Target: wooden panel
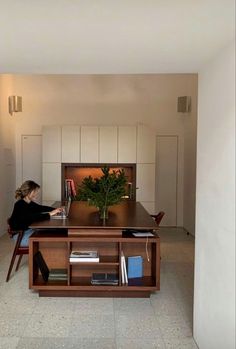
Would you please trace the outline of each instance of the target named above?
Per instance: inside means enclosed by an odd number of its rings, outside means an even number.
[[[80,126],[76,125],[64,125],[66,126],[62,126],[62,162],[67,163],[80,162]]]
[[[98,127],[92,126],[82,126],[81,129],[81,162],[84,163],[98,163],[99,158],[98,155]]]
[[[162,211],[166,212],[161,225],[173,226],[177,226],[177,195],[178,157],[178,136],[157,136],[157,149],[156,172],[156,212]]]
[[[136,126],[119,126],[118,131],[118,162],[121,163],[136,163],[136,145],[137,147],[136,140],[136,136],[137,130]]]
[[[117,163],[117,127],[109,126],[104,126],[99,128],[99,162],[102,163]]]
[[[44,163],[43,166],[43,187],[42,185],[43,190],[42,194],[43,198],[43,201],[49,201],[51,200],[56,201],[61,200],[61,163]]]
[[[149,128],[143,125],[139,125],[138,128],[137,149],[137,163],[155,163],[155,152],[156,148],[155,139],[155,133]]]
[[[43,126],[42,130],[43,138],[43,162],[61,162],[61,127],[59,126]]]

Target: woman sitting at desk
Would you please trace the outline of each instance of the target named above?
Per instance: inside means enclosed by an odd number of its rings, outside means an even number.
[[[34,231],[33,229],[29,229],[29,225],[36,221],[40,221],[49,219],[51,215],[52,216],[57,214],[63,210],[63,208],[55,208],[47,206],[40,205],[34,202],[39,192],[40,186],[32,180],[28,180],[23,183],[15,192],[15,197],[17,200],[14,206],[12,214],[9,220],[9,224],[12,230],[24,230],[24,234],[20,246],[28,246],[29,238]],[[16,240],[17,238],[17,234],[12,237]]]

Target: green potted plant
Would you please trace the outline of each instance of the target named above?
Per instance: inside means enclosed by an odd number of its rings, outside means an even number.
[[[95,206],[99,209],[100,218],[104,220],[108,218],[108,207],[117,204],[121,202],[126,193],[126,188],[127,180],[123,169],[117,171],[113,170],[112,172],[108,166],[105,166],[101,169],[103,174],[100,178],[93,178],[90,176],[84,178],[81,185],[78,188],[78,194],[76,198],[78,200],[87,200],[89,205]]]

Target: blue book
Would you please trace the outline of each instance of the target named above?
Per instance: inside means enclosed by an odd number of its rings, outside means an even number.
[[[143,277],[143,258],[140,256],[131,256],[129,257],[128,258],[128,278],[138,278]]]

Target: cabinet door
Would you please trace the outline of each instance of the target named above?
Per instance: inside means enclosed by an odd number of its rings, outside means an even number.
[[[137,148],[137,163],[155,163],[155,150],[156,146],[155,141],[155,133],[149,128],[143,125],[139,125],[138,127]]]
[[[43,136],[43,162],[61,162],[61,127],[59,126],[43,126],[42,132]]]
[[[67,163],[76,163],[80,162],[80,126],[76,125],[65,125],[67,126],[62,126],[62,162]]]
[[[155,202],[155,164],[137,164],[137,188],[136,195],[137,201]]]
[[[117,127],[108,126],[104,126],[99,128],[99,162],[102,163],[117,163]]]
[[[137,130],[136,126],[120,126],[118,129],[118,163],[136,163],[136,138]]]
[[[61,199],[61,163],[43,163],[43,193],[42,192],[43,197],[43,201],[49,201],[51,200],[56,201],[60,201]]]
[[[81,129],[81,162],[84,163],[98,163],[98,127],[90,126],[82,126]]]
[[[157,150],[156,173],[156,212],[163,211],[166,213],[163,219],[162,225],[175,226],[177,225],[177,190],[178,168],[178,136],[157,136]]]

